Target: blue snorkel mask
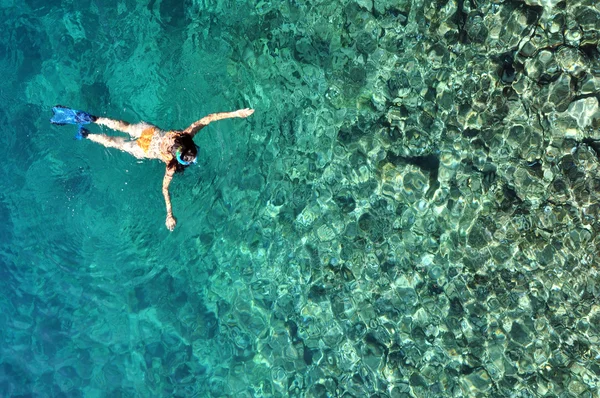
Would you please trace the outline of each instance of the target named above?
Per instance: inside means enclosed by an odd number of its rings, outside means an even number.
[[[181,158],[182,153],[181,152],[181,148],[178,148],[176,152],[176,159],[178,162],[179,163],[184,166],[188,166],[191,164],[196,164],[197,160],[197,154],[196,156],[193,161],[186,161]],[[199,148],[196,144],[197,153],[198,153]]]

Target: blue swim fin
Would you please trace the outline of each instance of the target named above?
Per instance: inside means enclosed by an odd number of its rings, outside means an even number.
[[[87,124],[91,123],[97,120],[97,117],[89,114],[87,112],[76,110],[59,105],[52,108],[54,114],[50,122],[53,124],[57,125],[76,124],[80,125]]]
[[[74,139],[79,140],[81,140],[88,137],[87,136],[91,133],[87,129],[80,125],[78,131],[74,137]]]

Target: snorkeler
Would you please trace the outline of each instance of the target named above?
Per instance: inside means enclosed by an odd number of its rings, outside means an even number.
[[[94,116],[84,112],[58,105],[52,108],[54,115],[50,122],[57,125],[74,124],[79,125],[79,129],[75,138],[80,140],[86,138],[107,147],[115,148],[128,153],[140,159],[160,159],[166,163],[166,172],[163,180],[162,191],[166,204],[167,213],[166,226],[172,232],[176,224],[176,220],[173,214],[168,188],[174,174],[182,171],[192,164],[196,163],[198,149],[193,140],[195,134],[212,122],[229,118],[245,118],[253,114],[255,110],[247,108],[231,112],[211,114],[193,123],[184,130],[174,130],[164,131],[153,125],[143,122],[132,124],[123,121]],[[91,123],[96,123],[128,134],[133,140],[101,134],[92,134],[82,126]]]

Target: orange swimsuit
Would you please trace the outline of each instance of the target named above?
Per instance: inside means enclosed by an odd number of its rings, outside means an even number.
[[[143,129],[140,135],[135,141],[144,154],[144,157],[151,158],[159,158],[168,163],[173,159],[171,152],[171,147],[173,143],[173,137],[182,133],[179,131],[170,131],[166,132],[155,126],[151,125],[147,125],[147,127]]]
[[[138,145],[143,151],[146,155],[148,153],[150,146],[151,143],[158,129],[153,126],[151,126],[143,130],[140,136],[136,141]]]

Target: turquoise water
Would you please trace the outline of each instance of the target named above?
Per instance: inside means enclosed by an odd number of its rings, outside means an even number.
[[[600,85],[600,7],[593,2],[515,1],[458,2],[309,0],[266,2],[194,0],[182,1],[0,1],[1,140],[0,219],[0,396],[170,396],[443,397],[499,396],[595,397],[600,383],[600,282],[597,258],[600,117],[597,89]],[[48,124],[56,103],[131,122],[145,120],[164,128],[184,128],[207,114],[253,107],[254,116],[212,123],[195,138],[200,148],[199,165],[176,177],[170,187],[178,225],[172,234],[166,229],[161,184],[165,166],[72,138],[76,129]],[[92,125],[92,132],[113,133]]]

